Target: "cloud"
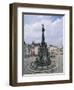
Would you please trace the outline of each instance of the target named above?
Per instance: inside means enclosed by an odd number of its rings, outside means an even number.
[[[51,18],[47,17],[46,19],[43,15],[42,17],[40,16],[37,17],[42,19],[38,20],[40,21],[36,20],[34,22],[27,24],[29,23],[26,24],[25,22],[24,27],[24,41],[27,43],[32,43],[32,41],[35,41],[37,44],[37,42],[41,42],[42,28],[41,24],[44,24],[45,30],[45,41],[49,44],[54,44],[59,46],[61,42],[61,45],[62,45],[63,41],[62,44],[61,41],[62,41],[63,37],[63,18],[58,18],[53,21],[55,22],[52,22],[52,20],[54,16]]]
[[[40,15],[38,16],[36,17],[40,19],[41,19],[45,16]]]

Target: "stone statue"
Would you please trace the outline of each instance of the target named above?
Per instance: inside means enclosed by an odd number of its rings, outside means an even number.
[[[44,30],[45,32],[44,25],[43,23],[42,25],[42,39],[38,52],[38,56],[36,57],[36,61],[33,62],[33,64],[36,70],[38,67],[44,68],[42,67],[46,66],[48,69],[48,65],[52,64],[51,63],[50,57],[50,53],[48,52],[47,43],[45,41]]]

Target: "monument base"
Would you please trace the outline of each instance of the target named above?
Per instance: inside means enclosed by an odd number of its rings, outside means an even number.
[[[54,60],[53,62],[52,60],[51,65],[45,66],[41,67],[43,66],[38,66],[36,69],[35,64],[34,62],[32,62],[30,66],[30,70],[34,73],[53,73],[57,70],[57,66]]]

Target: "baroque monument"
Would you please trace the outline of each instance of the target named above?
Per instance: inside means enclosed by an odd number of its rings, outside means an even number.
[[[44,33],[45,31],[44,24],[42,24],[42,40],[40,44],[40,46],[38,50],[38,57],[37,55],[36,60],[31,63],[31,69],[36,71],[37,70],[46,70],[44,69],[48,70],[50,66],[51,69],[52,67],[52,63],[50,59],[50,53],[48,52],[47,43],[45,41],[45,37]]]

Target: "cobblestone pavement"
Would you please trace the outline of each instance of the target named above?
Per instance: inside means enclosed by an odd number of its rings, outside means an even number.
[[[35,61],[36,57],[32,56],[34,57],[30,57],[24,58],[23,69],[22,68],[23,72],[23,76],[25,74],[33,74],[37,72],[33,72],[30,68],[31,64],[31,62]],[[57,67],[55,68],[57,69],[52,72],[51,73],[62,73],[63,71],[63,55],[58,55],[60,54],[56,55],[56,57],[51,58],[50,57],[51,61],[55,61]],[[47,72],[48,73],[50,73],[49,71],[48,69]],[[46,73],[45,69],[44,72],[45,73]],[[40,71],[39,73],[41,73]]]

